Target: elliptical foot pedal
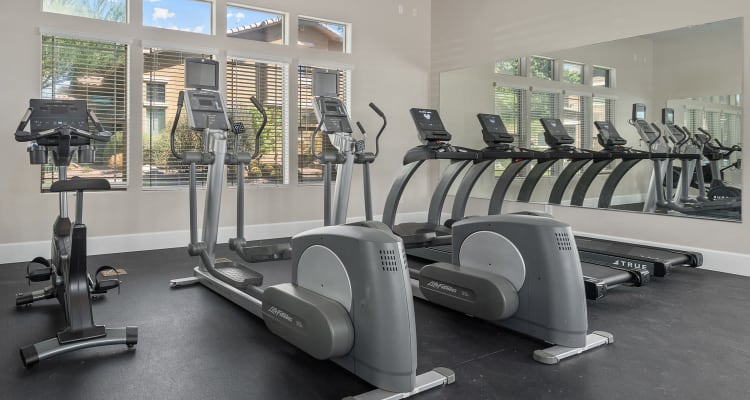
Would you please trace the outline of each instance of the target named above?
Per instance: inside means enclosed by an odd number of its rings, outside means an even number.
[[[544,364],[551,365],[557,364],[564,359],[578,355],[594,348],[613,343],[614,341],[614,336],[610,333],[603,331],[594,331],[586,336],[586,342],[585,346],[576,348],[557,345],[544,349],[534,351],[533,356],[534,360]]]
[[[217,259],[213,271],[216,278],[238,289],[243,290],[247,289],[248,286],[258,286],[262,284],[263,280],[263,275],[255,271],[244,265],[236,263],[230,260],[224,259]]]
[[[349,396],[341,400],[392,400],[408,398],[431,389],[442,387],[451,384],[455,382],[455,372],[449,369],[442,367],[438,367],[417,376],[414,389],[410,392],[398,393],[388,391],[380,389],[376,389],[369,392],[354,396]]]

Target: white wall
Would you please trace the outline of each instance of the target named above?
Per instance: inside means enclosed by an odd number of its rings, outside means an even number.
[[[448,0],[432,0],[432,26],[441,28],[432,30],[432,66],[433,104],[439,104],[438,89],[440,72],[478,65],[489,64],[497,60],[528,54],[540,54],[710,22],[750,15],[750,4],[740,0],[721,0],[710,2],[667,0],[656,2],[641,0],[626,2],[591,0],[580,0],[572,7],[570,3],[548,0],[542,1],[514,3],[479,0],[472,2],[470,7],[465,3]],[[576,208],[551,207],[555,216],[569,223],[578,231],[671,244],[685,247],[706,248],[735,253],[750,254],[747,244],[750,222],[736,223]],[[750,69],[747,30],[743,30],[743,75]],[[747,142],[749,117],[746,112],[743,117],[744,135]],[[750,173],[743,176],[744,187],[750,180]],[[743,92],[746,92],[747,83],[743,81]],[[745,198],[744,204],[746,210],[749,200]],[[486,210],[486,203],[478,208]],[[473,207],[481,201],[472,201]]]
[[[388,188],[397,172],[406,149],[417,144],[407,109],[427,104],[429,97],[430,35],[430,0],[358,2],[356,7],[346,0],[305,1],[301,0],[274,1],[270,0],[233,1],[254,6],[290,12],[290,23],[295,24],[297,14],[352,23],[352,54],[344,54],[226,38],[223,34],[212,36],[142,27],[142,1],[131,0],[130,24],[121,24],[40,12],[40,1],[19,1],[0,14],[0,48],[7,57],[0,67],[0,75],[6,77],[0,102],[0,120],[5,121],[8,134],[0,150],[0,181],[3,187],[0,227],[0,262],[11,260],[22,242],[46,252],[52,222],[57,212],[56,195],[39,193],[39,166],[29,166],[24,144],[14,142],[10,134],[20,119],[29,99],[40,96],[41,31],[88,37],[120,40],[130,44],[129,143],[129,186],[127,191],[86,194],[85,216],[90,236],[133,235],[161,232],[165,240],[122,248],[129,250],[152,247],[186,245],[188,238],[188,196],[185,190],[144,191],[141,187],[141,167],[142,59],[141,48],[143,42],[187,50],[210,51],[223,61],[228,54],[289,62],[292,106],[290,112],[290,136],[296,137],[296,66],[299,62],[315,65],[352,66],[352,117],[361,120],[372,133],[380,122],[367,105],[372,100],[388,115],[389,127],[383,137],[380,157],[371,169],[375,214],[380,214]],[[322,187],[289,185],[277,187],[248,187],[246,219],[248,225],[322,219]],[[422,211],[430,178],[414,181],[413,195],[405,198],[400,211]],[[225,189],[221,226],[234,224],[234,189]],[[354,216],[364,215],[360,174],[356,171],[350,213]],[[224,32],[226,23],[224,15],[226,0],[216,0],[215,32]],[[292,158],[290,171],[296,175],[296,147],[291,146]],[[296,43],[296,25],[292,25],[289,43]],[[404,5],[403,13],[399,13],[399,4]],[[177,236],[164,234],[177,231]]]

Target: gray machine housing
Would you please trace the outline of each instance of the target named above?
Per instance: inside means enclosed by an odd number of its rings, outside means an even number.
[[[452,227],[452,264],[438,263],[425,266],[420,272],[420,291],[428,300],[492,322],[502,326],[561,346],[578,348],[586,346],[588,327],[584,286],[578,253],[570,226],[550,218],[538,216],[508,214],[482,217],[473,217],[456,222]],[[478,257],[473,241],[480,241],[487,254]],[[454,287],[436,291],[436,282],[450,282]]]
[[[316,358],[329,359],[378,387],[397,392],[411,391],[415,384],[416,374],[416,331],[411,288],[406,266],[406,257],[399,238],[389,232],[377,229],[344,225],[318,228],[297,235],[292,239],[293,259],[293,277],[291,283],[272,286],[266,289],[263,295],[263,319],[270,330]],[[321,263],[326,256],[308,250],[323,246],[332,252],[334,262]],[[315,268],[314,273],[304,274],[305,269]]]

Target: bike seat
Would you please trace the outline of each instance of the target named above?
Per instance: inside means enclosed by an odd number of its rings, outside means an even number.
[[[94,191],[110,190],[111,188],[109,181],[101,178],[76,178],[54,182],[50,187],[50,192],[60,192],[83,191],[95,190]]]

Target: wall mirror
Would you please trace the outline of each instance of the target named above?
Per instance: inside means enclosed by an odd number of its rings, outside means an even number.
[[[540,118],[558,118],[577,147],[596,152],[607,151],[598,140],[596,121],[608,121],[633,150],[647,152],[650,146],[632,123],[634,102],[642,104],[647,108],[643,119],[663,132],[659,144],[674,129],[664,126],[661,109],[669,108],[678,133],[687,132],[691,140],[679,147],[668,141],[668,149],[652,150],[652,154],[661,152],[702,153],[701,161],[673,159],[673,190],[666,190],[668,163],[661,162],[663,200],[656,199],[657,180],[653,176],[655,157],[626,162],[616,156],[609,163],[597,163],[598,173],[585,173],[596,161],[587,162],[574,174],[564,174],[571,160],[558,161],[544,171],[531,192],[522,188],[536,162],[525,167],[508,187],[504,201],[525,201],[642,212],[654,212],[701,218],[714,218],[737,221],[741,219],[740,201],[730,197],[741,196],[743,83],[743,20],[737,18],[565,50],[505,58],[494,63],[445,72],[440,74],[440,112],[455,145],[479,149],[485,147],[476,113],[499,114],[517,146],[542,151],[548,149]],[[481,176],[471,193],[472,197],[489,199],[498,181],[512,161],[499,159]],[[704,190],[700,190],[698,173],[685,173],[685,180],[679,177],[683,168],[703,172]],[[559,183],[561,175],[570,178],[565,185]]]

